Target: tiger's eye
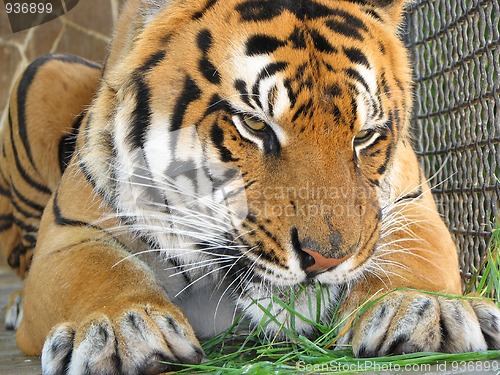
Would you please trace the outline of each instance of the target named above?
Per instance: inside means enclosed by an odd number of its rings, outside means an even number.
[[[372,136],[374,134],[373,130],[362,130],[358,132],[355,137],[354,140],[355,145],[358,145],[363,143],[369,140]]]
[[[245,116],[243,119],[244,124],[249,128],[254,131],[261,131],[266,128],[267,124],[263,122],[255,119],[248,116]]]

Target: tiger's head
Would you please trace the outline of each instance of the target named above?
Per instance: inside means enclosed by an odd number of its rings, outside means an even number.
[[[270,286],[282,288],[318,281],[323,285],[339,285],[360,276],[378,245],[383,217],[382,206],[389,189],[393,156],[402,141],[407,140],[411,105],[411,74],[406,52],[396,33],[405,1],[376,0],[350,1],[318,0],[238,0],[178,1],[133,1],[125,11],[139,15],[122,19],[121,32],[116,36],[103,77],[103,84],[91,110],[84,159],[95,177],[96,189],[101,189],[128,224],[173,259],[191,266],[192,272],[212,273],[232,278],[241,307],[251,299],[270,297]]]

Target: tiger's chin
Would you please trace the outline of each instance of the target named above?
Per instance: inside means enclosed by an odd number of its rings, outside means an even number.
[[[310,336],[314,333],[316,324],[326,324],[330,319],[341,297],[342,285],[328,285],[317,282],[307,282],[294,285],[278,285],[265,281],[248,285],[245,291],[236,302],[238,308],[242,311],[245,318],[249,320],[251,329],[258,331],[263,338],[286,340],[298,335]]]
[[[314,333],[316,324],[328,324],[348,291],[350,285],[360,278],[365,272],[370,263],[370,259],[361,262],[355,257],[336,267],[313,276],[307,274],[299,267],[298,263],[290,262],[287,270],[255,272],[259,276],[247,284],[236,300],[236,306],[250,322],[250,327],[261,331],[267,338],[272,339],[276,338],[285,340],[299,335],[310,336]]]

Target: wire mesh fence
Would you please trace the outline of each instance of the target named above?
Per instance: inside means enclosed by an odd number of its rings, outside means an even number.
[[[408,8],[406,40],[414,61],[415,95],[414,125],[416,137],[416,148],[427,176],[434,176],[431,182],[433,192],[443,215],[459,248],[459,256],[464,283],[478,269],[484,257],[495,219],[499,216],[500,204],[500,5],[498,0],[417,0]]]

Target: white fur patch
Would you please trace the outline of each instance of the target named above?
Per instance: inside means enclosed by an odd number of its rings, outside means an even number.
[[[143,20],[144,25],[148,24],[158,13],[170,3],[170,0],[141,0],[142,5],[141,6],[141,12],[144,22]]]
[[[285,113],[290,109],[291,104],[290,99],[288,95],[288,92],[285,87],[282,79],[279,79],[277,83],[277,93],[275,102],[273,107],[274,111],[274,118],[278,119]],[[286,140],[282,138],[277,134],[280,141],[280,143],[284,144]]]

